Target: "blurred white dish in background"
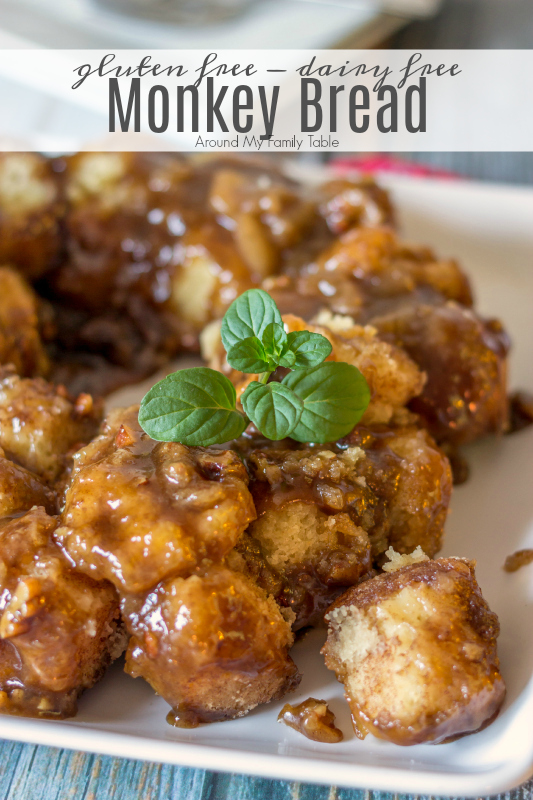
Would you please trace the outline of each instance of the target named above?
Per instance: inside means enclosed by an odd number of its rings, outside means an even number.
[[[202,25],[216,23],[244,12],[254,2],[259,0],[92,0],[100,6],[124,14],[182,25]]]
[[[0,48],[17,46],[78,49],[93,48],[131,48],[154,47],[164,49],[295,49],[327,49],[343,45],[364,48],[376,45],[407,22],[405,17],[383,13],[379,6],[372,2],[320,2],[304,0],[260,0],[251,3],[246,12],[216,24],[185,26],[140,18],[112,11],[94,0],[0,0]],[[10,36],[17,36],[18,46],[11,43]],[[133,0],[133,2],[154,2],[154,0]],[[129,0],[117,0],[125,5]]]
[[[392,14],[397,14],[415,17],[427,17],[435,14],[442,4],[442,0],[302,0],[302,2],[313,2],[332,5],[337,5],[352,8],[356,7],[359,8],[363,7],[372,8]]]

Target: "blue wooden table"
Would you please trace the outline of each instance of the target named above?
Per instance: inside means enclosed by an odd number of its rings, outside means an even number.
[[[0,741],[0,800],[390,800],[408,796],[270,780],[153,764]],[[396,37],[394,44],[402,48],[533,47],[533,0],[445,0],[442,11],[436,19],[411,25]],[[509,154],[428,153],[410,154],[412,158],[480,179],[533,185],[533,154]],[[533,800],[533,779],[511,793],[499,796],[508,800]]]
[[[0,749],[0,800],[416,800],[413,796],[320,786],[217,773],[79,753],[75,753],[44,747],[5,742]],[[513,792],[495,796],[493,800],[531,800],[533,796],[533,780]]]

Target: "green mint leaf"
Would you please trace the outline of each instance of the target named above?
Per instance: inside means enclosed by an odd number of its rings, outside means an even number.
[[[299,421],[289,436],[298,441],[322,443],[336,440],[348,434],[361,418],[370,401],[370,392],[365,378],[355,366],[342,362],[325,362],[317,366],[292,372],[284,378],[282,384],[293,391],[304,402],[304,408]]]
[[[290,333],[287,338],[287,346],[294,355],[294,361],[292,365],[286,365],[295,370],[316,366],[321,363],[331,354],[332,346],[328,339],[320,334],[312,333],[307,330]]]
[[[139,413],[139,423],[147,434],[158,441],[177,442],[192,446],[207,446],[236,438],[242,434],[247,424],[246,419],[235,409],[236,399],[236,391],[229,379],[222,374],[208,368],[200,367],[181,370],[168,376],[153,386],[143,398]]]
[[[274,301],[265,291],[258,289],[251,289],[239,296],[231,305],[224,316],[221,327],[221,336],[226,352],[239,341],[255,336],[261,339],[266,327],[273,322],[282,324],[281,315]]]
[[[236,343],[227,351],[227,360],[231,367],[245,373],[262,373],[269,370],[269,363],[262,343],[257,337],[253,336]]]
[[[262,341],[267,355],[273,357],[277,366],[278,357],[285,348],[288,338],[282,325],[278,323],[274,322],[267,325],[262,336]]]
[[[247,388],[240,398],[246,414],[262,434],[271,440],[279,440],[291,435],[292,430],[297,426],[304,408],[302,400],[283,384],[275,382],[264,384],[254,381]]]
[[[290,350],[286,350],[285,352],[280,355],[278,361],[280,366],[287,368],[295,368],[294,366],[296,359],[295,353]]]

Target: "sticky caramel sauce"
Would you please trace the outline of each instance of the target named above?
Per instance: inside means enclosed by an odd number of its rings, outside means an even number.
[[[75,715],[78,695],[101,677],[111,659],[110,645],[118,618],[118,599],[110,584],[99,584],[73,570],[51,537],[57,525],[58,517],[49,517],[42,508],[34,507],[29,512],[5,518],[0,522],[0,713],[47,718],[65,718]]]
[[[63,523],[56,537],[80,569],[100,579],[107,579],[127,593],[145,592],[170,574],[186,576],[206,559],[218,561],[233,547],[240,533],[256,515],[246,486],[248,477],[241,460],[233,452],[200,448],[190,449],[178,443],[157,442],[144,433],[138,422],[138,407],[134,406],[120,413],[107,432],[78,454],[72,481],[66,493]]]
[[[326,304],[321,288],[297,286],[290,296],[283,285],[278,293],[275,281],[287,271],[297,274],[316,260],[341,232],[358,225],[390,224],[393,213],[387,193],[369,180],[331,182],[312,190],[290,179],[269,160],[220,156],[200,163],[170,154],[78,154],[53,161],[61,195],[65,198],[61,219],[64,255],[41,289],[54,308],[56,330],[52,347],[55,374],[77,390],[107,393],[115,385],[139,381],[181,350],[198,350],[198,335],[208,321],[222,317],[229,304],[243,291],[273,279],[273,286],[265,285],[283,308],[310,317]],[[197,274],[198,296],[190,278]]]
[[[199,726],[202,721],[198,715],[192,709],[178,707],[169,711],[166,717],[166,721],[170,726],[186,729],[193,729]]]
[[[326,516],[345,512],[354,524],[373,536],[384,537],[388,528],[387,502],[392,499],[396,490],[401,460],[387,444],[394,433],[386,429],[374,431],[361,427],[352,436],[338,444],[303,447],[294,453],[294,443],[281,451],[279,443],[253,450],[253,442],[244,457],[252,476],[250,487],[258,515],[279,511],[292,503],[303,503],[317,507]],[[276,600],[280,606],[290,608],[296,616],[292,626],[295,631],[310,624],[321,624],[324,612],[344,589],[371,575],[371,553],[348,536],[344,542],[341,533],[336,547],[316,553],[312,562],[304,562],[285,569],[281,575],[270,567],[262,554],[260,544],[254,540],[253,535],[244,537],[237,546],[255,578]],[[341,460],[346,450],[353,445],[364,448],[365,456],[356,466],[344,465]],[[328,462],[341,465],[338,473],[328,471]],[[331,457],[320,467],[320,453],[329,453]]]
[[[470,474],[470,466],[468,460],[461,451],[452,445],[447,446],[447,443],[443,443],[442,448],[448,458],[452,472],[453,482],[454,486],[462,485],[468,481]]]
[[[509,397],[510,405],[510,414],[508,434],[511,434],[525,429],[533,424],[533,394],[525,391],[518,391]]]
[[[533,562],[533,549],[523,549],[517,551],[506,558],[504,565],[504,570],[507,572],[514,572],[523,567]]]

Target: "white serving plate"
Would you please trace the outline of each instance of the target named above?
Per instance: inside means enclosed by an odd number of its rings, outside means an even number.
[[[501,569],[506,556],[521,547],[533,547],[533,427],[514,436],[478,443],[467,451],[473,472],[468,483],[455,490],[443,554],[476,558],[479,582],[490,605],[499,615],[502,631],[499,644],[502,669],[509,691],[500,717],[485,731],[446,745],[403,748],[368,737],[363,743],[353,736],[341,686],[326,669],[318,652],[325,634],[316,630],[295,647],[294,656],[305,677],[292,699],[298,702],[311,695],[328,700],[346,737],[340,745],[316,744],[275,721],[282,702],[259,708],[243,719],[186,730],[172,728],[164,722],[168,706],[141,680],[132,680],[116,664],[101,683],[82,698],[77,718],[63,722],[0,717],[0,737],[126,757],[277,778],[418,794],[477,796],[505,791],[525,780],[533,771],[533,565],[509,575]],[[434,245],[440,254],[458,256],[473,279],[481,312],[502,317],[515,343],[511,359],[511,386],[533,390],[532,352],[533,276],[533,191],[463,182],[394,179],[388,181],[399,206],[401,229],[410,238]],[[115,405],[131,399],[131,389],[114,397]],[[318,171],[306,175],[315,180]]]

